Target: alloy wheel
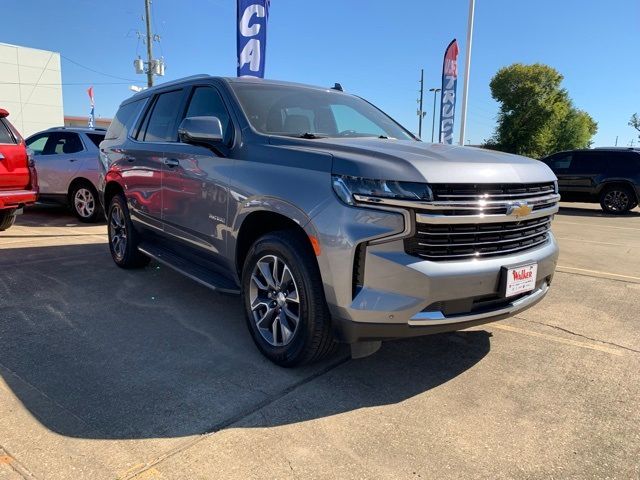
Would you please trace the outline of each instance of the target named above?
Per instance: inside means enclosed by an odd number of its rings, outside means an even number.
[[[611,211],[620,212],[624,211],[628,208],[629,204],[629,198],[628,194],[624,191],[618,190],[612,190],[607,192],[604,198],[604,203],[607,208]]]
[[[109,224],[109,235],[112,248],[114,254],[118,260],[123,260],[126,251],[127,241],[127,228],[122,208],[116,204],[112,206]]]
[[[88,218],[92,216],[95,210],[96,206],[95,198],[92,192],[85,188],[79,188],[76,192],[74,196],[74,206],[76,211],[80,216],[84,218]]]
[[[250,280],[249,297],[253,319],[262,337],[270,344],[278,347],[285,346],[291,342],[296,332],[300,322],[300,302],[298,288],[289,267],[282,259],[275,255],[266,255],[259,259],[253,269]]]

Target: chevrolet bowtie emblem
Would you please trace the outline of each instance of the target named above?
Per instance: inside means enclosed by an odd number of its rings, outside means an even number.
[[[508,214],[517,218],[527,217],[533,210],[533,207],[528,204],[524,202],[517,202],[509,207]]]

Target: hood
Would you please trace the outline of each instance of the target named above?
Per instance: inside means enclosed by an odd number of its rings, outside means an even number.
[[[332,138],[286,142],[288,148],[300,148],[306,151],[315,150],[331,154],[333,158],[332,173],[376,179],[436,183],[538,183],[556,181],[556,176],[544,163],[530,158],[479,148],[427,143],[409,140],[380,139],[379,138]]]

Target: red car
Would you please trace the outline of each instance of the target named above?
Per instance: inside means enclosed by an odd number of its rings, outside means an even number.
[[[37,176],[33,160],[28,152],[23,138],[6,118],[10,114],[5,110],[0,108],[0,231],[6,230],[14,223],[16,215],[21,213],[24,206],[34,203],[37,197],[38,191]]]

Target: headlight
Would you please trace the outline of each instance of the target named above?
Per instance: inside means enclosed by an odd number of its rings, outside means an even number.
[[[351,205],[355,205],[354,195],[359,195],[384,199],[394,199],[424,201],[431,201],[433,198],[432,192],[428,185],[424,183],[368,179],[364,178],[338,175],[333,175],[332,180],[333,188],[338,197],[345,203]]]

